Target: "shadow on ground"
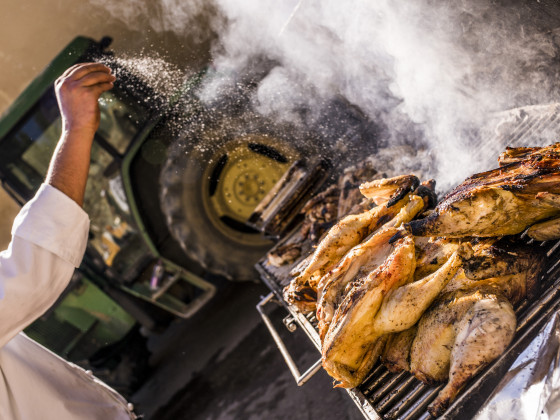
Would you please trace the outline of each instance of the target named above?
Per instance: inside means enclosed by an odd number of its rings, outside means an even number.
[[[255,308],[261,297],[269,293],[263,284],[245,283],[230,283],[221,288],[215,299],[193,318],[174,323],[160,336],[150,338],[149,345],[152,351],[151,363],[153,370],[151,378],[130,398],[145,420],[247,419],[362,419],[361,414],[344,390],[332,389],[332,381],[324,371],[320,371],[303,386],[298,387],[274,342]],[[283,308],[271,304],[268,309],[271,318],[285,342],[301,371],[305,370],[319,358],[319,353],[300,329],[290,334],[282,323],[282,318],[287,314]]]

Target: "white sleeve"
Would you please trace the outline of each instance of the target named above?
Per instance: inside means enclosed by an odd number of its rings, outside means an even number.
[[[0,348],[7,342],[45,312],[55,301],[69,283],[75,267],[79,266],[87,245],[87,239],[89,227],[89,218],[79,205],[54,187],[43,184],[33,199],[24,206],[16,218],[12,230],[12,240],[7,250],[0,254],[0,330]]]

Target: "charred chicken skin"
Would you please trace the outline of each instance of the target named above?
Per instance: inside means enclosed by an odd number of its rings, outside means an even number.
[[[499,168],[472,176],[457,187],[440,202],[433,213],[426,218],[414,221],[409,224],[412,233],[416,236],[443,236],[451,238],[470,236],[491,237],[518,234],[533,224],[555,216],[560,215],[560,207],[543,198],[539,193],[545,192],[555,195],[560,193],[560,145],[557,144],[526,153],[523,158],[515,159]]]

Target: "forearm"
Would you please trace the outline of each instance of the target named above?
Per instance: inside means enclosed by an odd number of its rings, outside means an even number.
[[[62,135],[53,155],[46,179],[46,183],[61,191],[82,207],[89,169],[91,150],[95,133],[99,125],[100,115],[98,100],[102,93],[112,88],[115,78],[107,66],[97,63],[82,63],[69,68],[55,83],[55,90],[61,114],[62,126]]]
[[[94,134],[88,131],[70,130],[66,129],[63,133],[54,153],[46,178],[46,182],[64,193],[78,204],[82,206],[88,176],[91,150]]]

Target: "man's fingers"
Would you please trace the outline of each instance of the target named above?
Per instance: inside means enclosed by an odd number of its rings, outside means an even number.
[[[59,77],[59,80],[62,79],[66,78],[68,74],[69,74],[77,68],[83,65],[83,63],[79,63],[72,66],[65,70],[63,74]]]
[[[111,82],[105,82],[107,83],[103,83],[97,84],[91,87],[91,88],[98,96],[102,94],[104,92],[109,90],[113,87],[113,83]]]
[[[115,81],[116,77],[111,74],[103,72],[93,72],[87,74],[81,78],[78,82],[80,86],[89,87],[97,84],[104,83],[111,83]]]
[[[95,73],[99,72],[109,74],[111,73],[111,69],[103,64],[99,63],[83,63],[74,66],[69,69],[63,76],[64,78],[72,80],[79,80],[87,75],[91,73]]]

